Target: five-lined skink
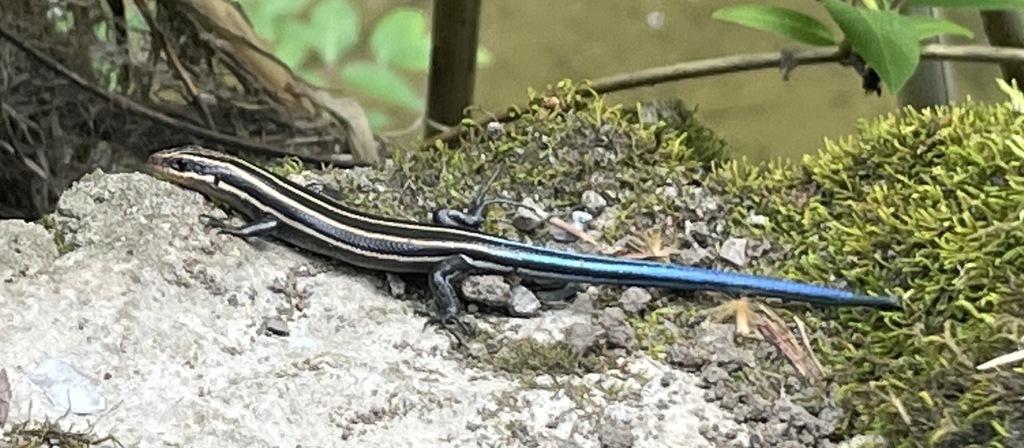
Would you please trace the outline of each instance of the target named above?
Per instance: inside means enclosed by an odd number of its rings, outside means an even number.
[[[509,240],[470,229],[377,216],[348,207],[237,157],[196,146],[187,146],[155,152],[147,160],[156,177],[198,191],[213,199],[221,201],[247,218],[250,222],[240,227],[222,227],[222,231],[244,237],[270,236],[297,247],[359,267],[386,272],[427,274],[438,310],[431,322],[442,324],[459,323],[459,299],[452,283],[470,274],[487,273],[515,274],[523,277],[598,284],[665,288],[677,290],[710,290],[734,294],[756,295],[831,306],[899,307],[899,301],[896,297],[864,295],[845,290],[779,279],[670,264],[562,251]]]

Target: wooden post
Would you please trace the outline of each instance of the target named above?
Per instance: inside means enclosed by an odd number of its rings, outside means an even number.
[[[915,72],[898,94],[900,107],[911,106],[917,109],[921,109],[933,106],[948,104],[955,95],[955,86],[949,61],[921,61]],[[942,17],[937,8],[927,7],[908,7],[906,14],[916,14],[938,18]],[[943,37],[936,37],[925,41],[925,43],[945,43]]]
[[[1024,47],[1024,28],[1020,11],[981,11],[981,15],[985,32],[989,42],[994,46],[1017,47]],[[1016,79],[1019,87],[1024,87],[1024,64],[1017,62],[1004,62],[1000,64],[1004,79],[1008,82],[1012,79]]]
[[[427,98],[427,110],[425,136],[429,137],[438,134],[445,127],[457,125],[463,117],[463,110],[473,102],[481,4],[481,0],[434,0],[432,23],[432,46]]]

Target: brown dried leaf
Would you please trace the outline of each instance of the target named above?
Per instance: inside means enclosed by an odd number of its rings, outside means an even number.
[[[678,247],[678,242],[674,236],[667,236],[661,231],[654,229],[649,229],[644,233],[643,237],[636,237],[632,236],[627,238],[624,252],[616,254],[622,257],[633,259],[654,260],[669,263],[673,255],[677,255],[682,252]]]
[[[699,314],[707,317],[713,321],[722,323],[730,319],[734,319],[737,335],[743,337],[753,338],[754,335],[750,325],[755,325],[760,326],[761,319],[751,308],[749,300],[745,298],[738,299],[730,299],[715,307],[700,311]],[[711,296],[725,296],[719,293],[709,292]]]
[[[232,55],[267,88],[269,92],[276,95],[281,103],[289,107],[292,112],[304,112],[309,117],[315,112],[310,104],[297,94],[294,77],[289,68],[276,58],[266,44],[257,36],[244,12],[233,1],[223,0],[179,0],[180,4],[188,7],[189,11],[195,14],[193,18],[196,23],[207,25],[209,29],[204,30],[221,40],[227,47],[228,54]]]
[[[779,349],[791,364],[802,376],[816,380],[822,377],[823,373],[819,367],[820,365],[813,353],[806,349],[797,340],[795,336],[787,327],[782,319],[769,308],[761,305],[759,310],[769,318],[762,320],[762,324],[757,327],[764,337]]]
[[[287,107],[291,113],[299,116],[314,117],[319,110],[325,109],[345,123],[350,150],[356,162],[375,164],[381,160],[378,148],[364,111],[355,101],[349,98],[335,98],[326,92],[311,87],[273,54],[267,45],[257,36],[244,12],[232,0],[178,0],[191,7],[196,23],[211,25],[208,31],[218,38],[226,47],[225,52],[233,57],[256,78],[279,103]]]
[[[381,160],[381,155],[364,110],[356,101],[350,98],[334,97],[324,90],[316,89],[310,89],[310,98],[324,108],[329,110],[346,123],[351,152],[356,162],[375,164]]]
[[[806,324],[799,317],[793,316],[794,321],[795,321],[800,332],[800,337],[805,351],[809,354],[811,359],[814,363],[818,371],[824,373],[825,371],[824,367],[815,355],[812,347],[810,344],[810,337],[808,333]]]

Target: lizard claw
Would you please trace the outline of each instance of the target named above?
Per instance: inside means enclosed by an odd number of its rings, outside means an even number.
[[[439,316],[435,316],[428,319],[424,325],[424,329],[431,327],[435,327],[442,330],[449,335],[454,338],[459,345],[465,345],[465,338],[475,335],[475,329],[464,321],[455,316],[445,317]]]

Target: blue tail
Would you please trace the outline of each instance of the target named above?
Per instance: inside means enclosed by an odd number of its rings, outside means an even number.
[[[780,279],[690,267],[673,264],[633,260],[595,255],[579,254],[546,249],[513,252],[517,254],[510,257],[520,262],[521,269],[532,276],[552,278],[568,281],[626,286],[655,287],[678,290],[711,290],[735,295],[762,296],[829,306],[864,306],[884,308],[899,308],[900,299],[890,296],[874,296],[855,293],[851,291]]]

